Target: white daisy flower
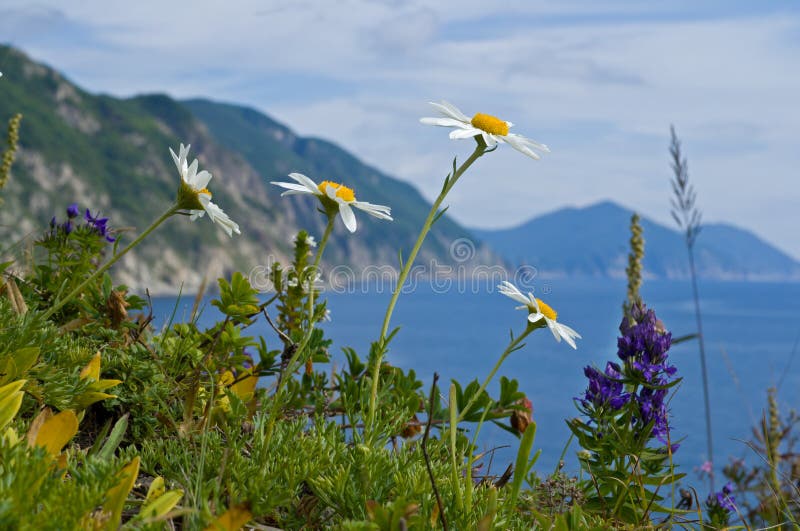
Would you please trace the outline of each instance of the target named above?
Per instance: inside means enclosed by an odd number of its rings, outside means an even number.
[[[557,313],[548,305],[529,292],[527,296],[521,293],[514,285],[504,280],[499,287],[499,292],[524,305],[516,308],[529,310],[528,320],[532,323],[536,323],[543,319],[550,330],[558,343],[563,339],[574,349],[577,349],[574,339],[581,338],[580,334],[571,328],[556,321],[557,317]]]
[[[206,170],[198,171],[198,162],[196,158],[190,165],[188,161],[189,145],[180,144],[178,156],[170,147],[170,152],[181,177],[181,185],[178,195],[178,203],[180,207],[190,211],[190,220],[194,221],[207,213],[213,222],[219,224],[230,237],[234,233],[241,234],[238,224],[232,221],[219,206],[211,202],[212,195],[206,187],[213,176]]]
[[[305,175],[298,173],[292,173],[288,175],[297,183],[283,182],[274,182],[270,183],[288,189],[280,195],[310,194],[318,197],[326,211],[331,212],[337,209],[345,225],[350,232],[355,232],[357,225],[355,215],[351,207],[358,208],[379,219],[392,220],[390,207],[372,204],[367,202],[357,201],[353,190],[341,184],[329,181],[324,181],[318,185]]]
[[[432,125],[456,128],[449,135],[451,139],[460,139],[481,136],[488,148],[493,148],[500,142],[508,144],[518,151],[536,160],[540,159],[540,155],[533,151],[550,152],[548,146],[536,142],[523,136],[509,132],[512,123],[487,114],[477,113],[470,119],[465,114],[452,104],[446,101],[439,103],[430,102],[439,112],[443,117],[427,117],[419,119],[422,123]]]

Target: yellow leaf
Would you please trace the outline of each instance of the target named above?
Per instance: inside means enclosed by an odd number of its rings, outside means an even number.
[[[139,456],[136,456],[131,462],[123,467],[117,475],[117,484],[106,492],[106,500],[103,506],[103,510],[110,515],[107,524],[107,529],[112,530],[116,530],[119,526],[124,505],[128,495],[133,487],[138,474],[140,462]]]
[[[232,372],[228,370],[227,370],[221,375],[219,383],[222,385],[227,386],[231,384],[234,380],[234,376]]]
[[[253,517],[246,504],[239,504],[229,508],[226,512],[221,515],[210,525],[204,531],[237,531],[243,527]]]
[[[75,404],[81,409],[85,409],[90,405],[97,402],[107,399],[111,398],[115,398],[118,396],[105,393],[88,391],[81,394],[75,400]]]
[[[19,392],[26,382],[26,380],[18,380],[0,387],[0,400],[8,396]]]
[[[147,503],[154,500],[162,495],[165,491],[165,483],[163,477],[159,476],[154,479],[149,488],[145,501]]]
[[[109,388],[116,386],[122,383],[122,380],[110,379],[103,379],[94,382],[87,387],[93,391],[102,391]]]
[[[100,350],[98,351],[91,360],[82,370],[80,374],[81,379],[91,378],[95,380],[100,380],[101,356]]]
[[[25,380],[17,380],[0,388],[0,429],[4,427],[14,419],[21,405],[22,400],[24,393],[20,390],[26,382]]]
[[[77,432],[78,428],[78,419],[74,412],[70,410],[66,410],[48,418],[41,424],[35,437],[35,446],[44,446],[50,455],[56,456],[60,453],[62,449]]]
[[[253,396],[258,380],[257,376],[248,375],[231,386],[231,391],[240,399],[244,402],[249,401]]]
[[[10,447],[14,446],[20,442],[20,438],[17,432],[13,428],[9,427],[6,431],[3,436],[3,440],[5,441],[6,445]]]
[[[182,497],[183,495],[183,490],[171,490],[161,495],[152,501],[144,505],[140,512],[140,516],[146,518],[157,518],[166,514],[175,507]]]
[[[39,413],[30,424],[26,437],[29,446],[33,448],[36,444],[36,440],[39,430],[46,420],[53,416],[52,411],[46,407],[39,412]]]

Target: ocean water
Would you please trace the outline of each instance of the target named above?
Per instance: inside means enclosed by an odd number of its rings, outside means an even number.
[[[699,282],[710,386],[715,459],[717,471],[732,456],[758,460],[745,444],[766,405],[766,388],[780,384],[778,396],[782,409],[800,408],[800,354],[793,358],[800,332],[800,283]],[[603,279],[558,279],[538,281],[536,294],[558,311],[559,320],[582,333],[576,350],[555,341],[546,329],[536,331],[527,339],[525,348],[510,355],[498,374],[517,379],[532,402],[538,429],[534,448],[543,450],[536,469],[544,473],[554,470],[570,434],[564,420],[577,415],[573,400],[585,387],[584,366],[616,359],[616,343],[625,283]],[[476,289],[420,287],[401,296],[391,324],[401,327],[386,360],[405,369],[413,368],[427,385],[438,371],[445,389],[450,378],[465,383],[473,379],[483,379],[507,344],[510,328],[519,333],[525,326],[526,312],[514,310],[516,303],[486,284]],[[671,403],[672,439],[684,438],[674,460],[689,475],[707,459],[703,401],[698,342],[692,341],[673,346],[669,355],[683,380]],[[364,359],[370,344],[378,335],[390,292],[367,286],[351,294],[324,292],[333,320],[323,326],[333,342],[331,352],[336,365],[344,365],[343,347],[354,347]],[[695,318],[689,282],[645,281],[641,295],[676,338],[696,331]],[[481,431],[480,445],[487,450],[497,447],[492,470],[499,473],[513,460],[517,446],[515,437],[490,424]],[[177,304],[178,320],[190,312],[192,297],[177,301],[173,298],[154,299],[155,322],[163,324]],[[568,470],[577,470],[575,442],[566,452],[565,465]],[[248,330],[255,335],[262,334],[274,342],[274,332],[261,322]],[[200,322],[211,323],[219,314],[207,304]]]

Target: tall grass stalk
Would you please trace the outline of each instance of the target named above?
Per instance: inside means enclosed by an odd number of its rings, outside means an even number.
[[[701,229],[701,222],[702,214],[695,204],[696,193],[689,181],[687,160],[682,156],[680,143],[673,125],[670,129],[671,136],[670,153],[672,160],[671,165],[675,177],[671,182],[673,193],[671,213],[679,228],[683,232],[688,255],[689,262],[700,354],[705,414],[708,460],[714,465],[712,431],[710,407],[710,399],[706,359],[695,262],[694,247],[698,235]],[[714,492],[714,476],[713,471],[709,476],[710,490]]]

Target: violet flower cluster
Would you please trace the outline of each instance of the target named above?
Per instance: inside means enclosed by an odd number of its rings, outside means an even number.
[[[101,218],[99,212],[96,216],[92,216],[90,210],[86,209],[84,216],[84,220],[101,236],[105,238],[110,243],[114,242],[116,238],[112,237],[109,233],[108,218]],[[73,204],[74,207],[77,208],[77,205]]]
[[[733,489],[733,485],[729,482],[723,486],[722,491],[717,492],[712,495],[709,495],[707,502],[710,506],[715,505],[729,512],[736,512],[735,499],[732,495]]]
[[[583,370],[589,382],[583,397],[579,398],[584,408],[590,411],[601,408],[613,411],[620,410],[631,402],[635,404],[631,422],[636,429],[653,424],[651,435],[668,445],[668,410],[665,402],[668,392],[668,386],[677,369],[667,362],[667,353],[671,344],[671,333],[667,332],[652,310],[647,310],[643,304],[635,304],[628,315],[624,316],[620,328],[621,335],[618,339],[618,356],[623,364],[608,362],[603,372],[589,365]],[[678,445],[673,445],[673,452]]]
[[[733,490],[733,486],[730,482],[723,486],[722,491],[710,494],[706,501],[707,513],[711,522],[719,525],[720,527],[727,526],[731,514],[736,513],[737,509],[735,503],[735,499],[732,495]]]
[[[101,218],[99,213],[93,216],[88,208],[86,209],[83,218],[86,227],[110,243],[116,240],[111,234],[108,224],[108,218]],[[71,233],[75,228],[75,221],[80,215],[80,209],[76,203],[71,203],[66,210],[67,218],[63,223],[58,223],[56,216],[51,219],[50,224],[51,229],[61,232],[67,235]]]

